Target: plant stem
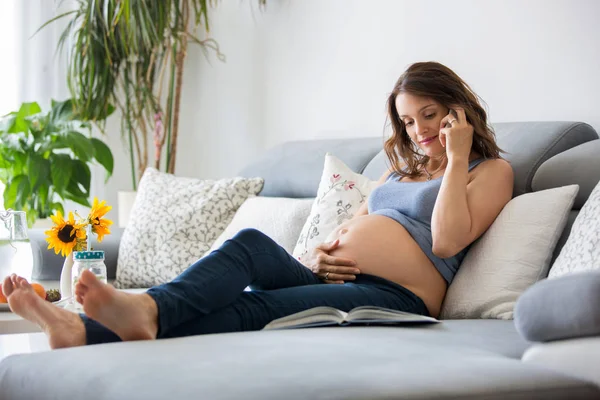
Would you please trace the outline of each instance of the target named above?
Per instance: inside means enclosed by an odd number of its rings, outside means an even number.
[[[171,143],[172,137],[173,115],[174,94],[175,84],[176,61],[177,53],[177,47],[178,46],[174,45],[172,50],[171,65],[171,73],[169,85],[169,91],[167,111],[167,134],[166,157],[165,172],[168,172],[169,167],[171,158]]]
[[[177,71],[175,95],[174,115],[173,128],[172,141],[169,154],[171,155],[168,166],[168,172],[174,174],[176,157],[178,133],[179,117],[181,98],[184,62],[187,51],[187,43],[188,39],[187,35],[183,35],[180,39],[181,46],[177,54],[176,67],[177,65]],[[189,5],[187,0],[183,0],[182,14],[184,19],[184,30],[187,32],[189,20],[189,14],[188,9]]]
[[[127,124],[129,144],[130,162],[132,177],[132,182],[133,190],[136,191],[137,189],[137,179],[135,171],[134,149],[133,144],[133,131],[131,123],[131,106],[129,94],[129,77],[127,69],[129,65],[125,65],[124,79],[125,81],[125,119]]]

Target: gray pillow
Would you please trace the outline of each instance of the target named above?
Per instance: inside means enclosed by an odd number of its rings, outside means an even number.
[[[553,279],[546,279],[538,282],[526,290],[517,301],[515,308],[514,320],[517,331],[527,340],[543,342],[557,340],[600,335],[600,271],[577,273]]]

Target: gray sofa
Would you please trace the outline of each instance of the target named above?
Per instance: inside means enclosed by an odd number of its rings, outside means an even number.
[[[115,343],[9,357],[0,364],[0,399],[197,399],[295,399],[318,398],[341,399],[587,399],[600,398],[599,358],[591,359],[587,355],[600,353],[600,338],[572,339],[549,343],[529,343],[519,335],[512,320],[445,320],[440,324],[428,326],[319,328],[296,330],[248,332],[200,336],[154,341]],[[600,177],[600,141],[592,126],[576,122],[520,122],[495,124],[498,140],[515,170],[515,196],[532,191],[570,184],[580,184],[580,190],[567,226],[555,252],[556,256],[567,237],[574,218]],[[315,197],[326,151],[332,152],[353,169],[375,180],[386,169],[381,137],[366,138],[289,142],[273,148],[240,173],[244,176],[260,176],[266,179],[261,196]],[[34,231],[30,235],[37,244],[35,279],[58,279],[62,260],[44,249],[42,232]],[[114,256],[109,260],[109,275],[114,278],[119,231],[102,244]]]

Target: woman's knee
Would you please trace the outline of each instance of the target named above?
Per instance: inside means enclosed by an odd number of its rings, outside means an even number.
[[[255,243],[266,240],[265,239],[269,240],[269,237],[260,231],[254,228],[246,228],[239,231],[232,239],[240,241],[247,244]]]

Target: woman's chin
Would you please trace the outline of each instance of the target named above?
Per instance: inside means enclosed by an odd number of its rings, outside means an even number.
[[[437,145],[433,145],[427,146],[424,150],[425,155],[429,156],[430,158],[434,158],[439,157],[445,153],[445,148],[441,146],[441,144]]]

